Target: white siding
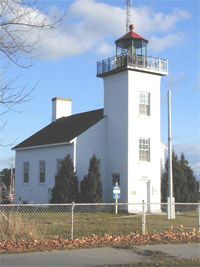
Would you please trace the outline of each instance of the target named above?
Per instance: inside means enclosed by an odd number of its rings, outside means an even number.
[[[41,148],[24,150],[16,151],[16,159],[15,190],[15,202],[19,203],[21,197],[21,202],[26,201],[29,203],[48,203],[50,195],[48,191],[50,189],[52,189],[55,183],[55,176],[57,171],[56,166],[56,159],[64,158],[69,152],[73,160],[73,144],[69,144],[71,145],[66,145],[50,147]],[[44,185],[39,183],[39,160],[46,160],[46,176]],[[23,181],[23,162],[29,161],[29,183],[24,185]]]
[[[79,184],[82,179],[83,179],[84,175],[87,175],[90,161],[90,160],[95,152],[98,159],[100,159],[100,168],[103,185],[103,201],[105,201],[106,182],[105,163],[106,165],[105,158],[105,138],[106,122],[106,118],[103,118],[103,119],[90,128],[79,136],[77,137],[76,144],[76,172],[79,180]]]
[[[107,173],[107,196],[106,200],[109,202],[112,202],[112,173],[119,173],[120,175],[121,197],[120,202],[127,202],[128,200],[127,190],[128,184],[127,178],[128,170],[128,89],[128,71],[123,71],[123,72],[108,76],[104,78],[104,113],[107,117],[106,142],[106,151]]]
[[[111,191],[107,196],[107,201],[111,201],[112,186],[111,182],[112,173],[120,173],[121,198],[119,202],[140,202],[143,200],[154,202],[160,202],[160,84],[161,76],[153,74],[127,70],[122,72],[111,75],[104,78],[104,114],[107,115],[106,147],[107,175],[109,182],[106,187]],[[150,162],[139,162],[139,138],[149,138],[150,142]],[[150,116],[143,116],[139,115],[139,95],[140,91],[150,93]]]
[[[89,162],[94,153],[95,153],[98,159],[100,159],[100,169],[103,182],[103,192],[104,194],[106,189],[105,160],[105,138],[106,118],[104,118],[82,134],[75,139],[74,139],[72,143],[68,145],[57,146],[33,149],[29,149],[18,151],[16,151],[16,173],[15,196],[15,202],[18,203],[20,202],[19,198],[21,198],[21,202],[26,201],[29,203],[48,203],[50,199],[50,195],[48,191],[53,188],[55,181],[55,177],[57,170],[56,160],[63,158],[69,153],[74,162],[76,173],[78,177],[79,183],[88,172]],[[46,164],[46,178],[44,184],[39,183],[39,160],[45,160]],[[29,162],[29,183],[25,184],[23,182],[23,162]],[[105,193],[102,198],[105,202]]]
[[[128,121],[129,125],[128,132],[128,202],[140,202],[143,200],[147,200],[153,203],[160,202],[160,84],[161,76],[153,74],[133,71],[129,71],[129,81],[128,92],[129,96],[128,113]],[[139,138],[149,138],[150,142],[150,162],[143,162],[139,161]],[[150,94],[150,116],[143,116],[139,115],[139,92],[146,92]],[[147,189],[149,185],[149,191]]]

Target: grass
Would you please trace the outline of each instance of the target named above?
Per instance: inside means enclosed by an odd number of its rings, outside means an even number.
[[[185,212],[177,214],[174,220],[168,220],[166,219],[166,215],[156,215],[158,216],[152,215],[147,215],[146,218],[146,227],[149,233],[150,232],[157,232],[161,233],[165,231],[173,230],[175,232],[180,232],[180,228],[182,232],[183,231],[187,231],[185,232],[191,231],[195,228],[197,231],[198,227],[198,215],[193,212],[189,213],[190,212]]]
[[[17,239],[21,236],[25,238],[33,237],[37,239],[52,239],[56,237],[66,238],[70,238],[71,228],[71,213],[69,210],[65,211],[49,211],[49,209],[41,209],[27,212],[16,210],[4,212],[1,211],[0,216],[0,222],[1,226],[0,235],[0,240],[11,239]],[[113,235],[128,234],[131,232],[141,233],[142,229],[142,215],[134,215],[126,213],[121,213],[115,216],[114,212],[80,212],[76,211],[74,214],[74,238],[91,235],[96,234],[94,235],[102,236],[106,233]],[[195,228],[198,229],[198,216],[197,211],[185,212],[181,212],[177,215],[175,220],[167,220],[165,215],[146,215],[146,230],[150,233],[158,232],[161,233],[170,229],[176,232],[185,230],[186,232],[191,231]]]

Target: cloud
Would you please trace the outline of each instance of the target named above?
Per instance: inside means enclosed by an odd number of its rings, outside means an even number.
[[[125,32],[125,8],[110,5],[109,3],[103,3],[96,0],[75,0],[69,7],[67,14],[60,27],[55,30],[41,31],[33,30],[21,37],[33,42],[38,39],[38,34],[42,40],[38,49],[38,53],[42,59],[51,60],[57,60],[68,56],[86,53],[91,53],[101,55],[106,55],[113,51],[112,46],[114,47],[113,39],[122,36]],[[133,8],[132,11],[136,32],[142,35],[146,38],[150,40],[150,48],[154,52],[159,52],[163,50],[180,44],[184,37],[183,33],[177,30],[177,23],[187,19],[191,16],[187,10],[175,8],[171,13],[156,12],[151,8],[145,5],[141,5],[136,8]],[[44,19],[47,21],[51,21],[51,15],[47,16],[37,10],[31,9],[31,20],[34,22],[40,21]],[[58,8],[52,7],[50,14],[55,12],[59,15],[61,11]]]
[[[61,30],[56,32],[44,33],[43,36],[43,41],[39,43],[40,56],[42,59],[51,60],[56,60],[69,56],[77,55],[85,53],[85,52],[90,50],[94,44],[94,42],[93,41],[89,39],[81,40],[76,39],[73,35],[69,33],[63,34]]]
[[[134,23],[139,32],[140,32],[147,35],[158,32],[167,32],[176,29],[177,25],[178,22],[190,18],[190,13],[187,11],[182,9],[174,8],[173,12],[170,14],[164,14],[161,12],[156,12],[151,8],[147,6],[141,4],[138,8],[134,8],[132,11],[134,20]]]
[[[155,36],[150,37],[149,49],[150,49],[154,52],[160,52],[168,48],[170,48],[178,45],[182,43],[184,39],[184,36],[182,32],[175,32],[177,33],[167,34],[167,35],[163,37],[159,37]]]
[[[124,33],[125,25],[125,11],[121,8],[102,3],[92,0],[75,0],[69,8],[67,17],[63,22],[62,26],[59,30],[52,32],[46,32],[44,40],[41,44],[40,48],[42,52],[41,54],[43,58],[57,59],[71,55],[76,55],[86,53],[88,52],[100,55],[106,55],[114,49],[114,45],[109,44],[108,39],[114,36],[119,36]]]
[[[96,51],[95,51],[97,55],[101,55],[106,56],[104,55],[108,56],[114,54],[115,50],[114,46],[110,45],[109,44],[104,42],[105,43],[102,43],[99,45],[98,46],[96,49]]]
[[[84,34],[91,36],[95,38],[102,38],[109,37],[112,35],[116,36],[120,33],[123,34],[125,27],[125,10],[121,8],[92,0],[77,0],[70,6],[68,14],[79,20],[78,27],[84,30]]]

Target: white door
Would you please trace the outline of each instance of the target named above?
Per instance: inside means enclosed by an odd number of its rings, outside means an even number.
[[[150,194],[150,181],[147,181],[147,210],[149,213],[151,208],[150,201],[151,203]]]
[[[151,199],[150,201],[150,181],[148,180],[144,181],[141,181],[140,186],[140,202],[144,201],[144,202],[146,205],[147,203],[146,208],[145,210],[149,212],[150,212],[150,205],[151,207],[150,203]]]

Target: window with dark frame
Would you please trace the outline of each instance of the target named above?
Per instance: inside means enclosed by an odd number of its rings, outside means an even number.
[[[114,174],[112,174],[112,184],[113,186],[116,185],[116,182],[119,186],[120,184],[120,174],[116,173]]]
[[[45,161],[41,161],[39,162],[40,168],[40,183],[45,183],[45,164],[46,166]]]
[[[58,159],[56,160],[57,164],[57,174],[60,172],[62,167],[62,163],[64,159]]]
[[[144,92],[140,92],[139,95],[139,114],[142,115],[146,116],[150,116],[150,93]]]
[[[139,141],[139,161],[150,161],[150,139],[148,138],[140,138]]]
[[[29,162],[24,162],[24,183],[29,183]]]

